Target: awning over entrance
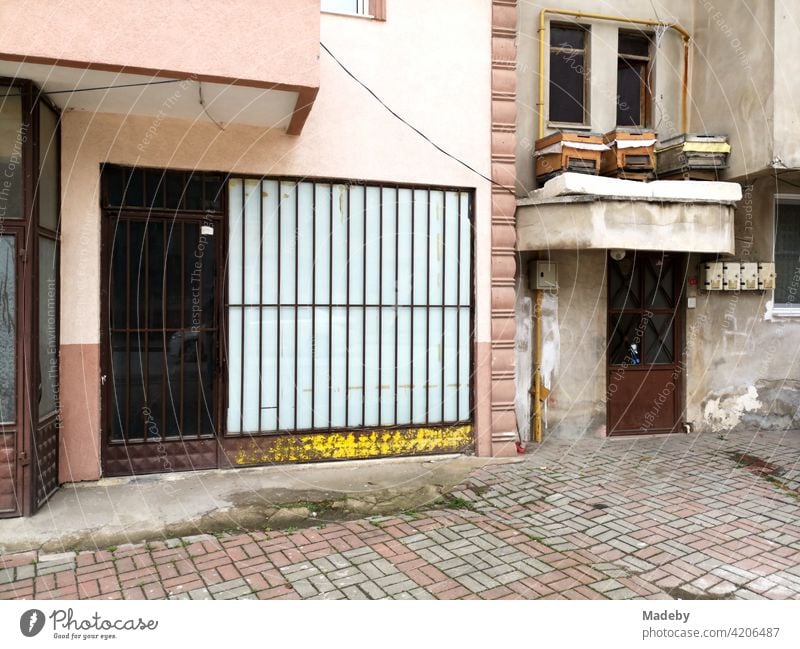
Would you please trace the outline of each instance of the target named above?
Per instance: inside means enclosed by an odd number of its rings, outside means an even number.
[[[658,181],[647,183],[572,173],[566,173],[551,180],[542,188],[533,192],[529,198],[518,201],[517,214],[517,245],[519,250],[623,249],[717,253],[734,253],[734,206],[741,197],[741,188],[737,183],[692,181]]]

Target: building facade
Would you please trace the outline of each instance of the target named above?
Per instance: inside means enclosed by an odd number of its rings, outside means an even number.
[[[789,429],[797,425],[797,348],[798,148],[794,143],[792,13],[784,2],[677,0],[659,2],[556,0],[546,7],[524,0],[300,0],[290,3],[238,0],[213,11],[183,4],[73,2],[68,13],[43,1],[3,7],[0,215],[0,516],[34,513],[62,483],[144,473],[462,451],[488,457],[514,454],[533,431],[559,436],[723,432],[734,428]],[[661,141],[682,133],[725,133],[732,148],[730,167],[714,181],[676,180],[643,183],[571,173],[537,184],[534,169],[535,140],[561,130],[605,133],[620,126],[653,130]],[[705,291],[705,264],[776,263],[774,289]]]
[[[311,0],[227,3],[222,13],[182,3],[136,5],[76,3],[68,13],[45,2],[1,9],[5,29],[0,63],[6,91],[2,133],[6,171],[17,169],[20,188],[3,213],[3,461],[0,477],[0,508],[5,516],[32,513],[60,483],[139,473],[470,450],[485,455],[514,452],[514,444],[493,443],[493,429],[505,425],[504,439],[516,439],[512,405],[504,423],[494,410],[495,373],[479,368],[492,360],[492,221],[497,199],[492,189],[492,3],[342,2]]]

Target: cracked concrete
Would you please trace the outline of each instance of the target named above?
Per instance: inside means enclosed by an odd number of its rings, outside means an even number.
[[[0,553],[23,550],[57,551],[101,548],[149,540],[225,531],[303,528],[325,522],[351,520],[371,515],[387,515],[424,508],[465,479],[473,469],[504,461],[458,455],[352,461],[329,464],[282,465],[234,470],[217,470],[105,479],[95,482],[64,485],[34,517],[0,520]]]

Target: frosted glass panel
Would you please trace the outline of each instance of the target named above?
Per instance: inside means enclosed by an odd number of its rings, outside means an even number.
[[[230,208],[228,266],[228,433],[443,424],[469,420],[471,412],[470,194],[452,191],[271,180],[233,180],[229,184]]]
[[[346,342],[348,346],[348,391],[347,395],[348,413],[347,422],[349,426],[360,426],[362,422],[363,384],[362,375],[364,367],[363,355],[364,351],[364,307],[354,307],[349,310],[349,337]]]
[[[379,401],[380,397],[379,390],[381,363],[382,358],[379,347],[380,331],[380,309],[376,307],[366,307],[364,368],[365,382],[365,401],[364,405],[365,415],[364,426],[375,426],[379,424]]]
[[[444,312],[445,323],[444,346],[444,410],[443,417],[444,421],[455,421],[459,419],[458,412],[458,356],[457,352],[458,338],[458,310],[449,308]]]
[[[0,423],[14,423],[16,419],[16,314],[17,297],[16,256],[15,236],[11,235],[1,235],[0,240],[0,303],[6,306],[0,310]]]
[[[280,194],[280,216],[279,220],[280,230],[280,247],[278,253],[280,261],[279,268],[280,275],[279,280],[280,304],[295,304],[295,279],[297,275],[295,254],[296,248],[296,186],[292,183],[281,183]]]
[[[441,308],[431,308],[428,314],[429,324],[428,347],[428,421],[442,421],[442,338],[443,316]]]
[[[302,307],[297,310],[297,335],[298,339],[297,354],[297,429],[309,429],[313,427],[312,398],[313,381],[312,368],[313,346],[307,342],[313,340],[312,317],[312,307]]]

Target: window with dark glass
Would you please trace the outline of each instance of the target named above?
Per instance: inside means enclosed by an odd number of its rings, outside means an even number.
[[[552,25],[550,31],[550,71],[549,94],[549,121],[554,122],[583,124],[587,122],[588,107],[586,102],[588,73],[587,68],[587,30],[580,26]]]
[[[617,105],[617,125],[625,127],[638,127],[643,128],[649,126],[651,93],[650,86],[651,69],[650,50],[650,40],[647,35],[630,33],[620,31],[618,41]]]
[[[774,295],[774,303],[776,307],[800,308],[800,200],[779,200],[776,206],[775,219],[775,261],[776,285]]]

